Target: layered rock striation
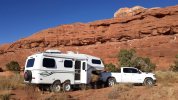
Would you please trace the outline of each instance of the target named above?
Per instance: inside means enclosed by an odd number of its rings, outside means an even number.
[[[115,56],[120,49],[126,49],[133,48],[137,50],[139,55],[150,57],[157,64],[158,68],[163,69],[168,69],[169,65],[173,62],[175,54],[178,54],[178,6],[171,6],[173,7],[151,9],[147,9],[142,7],[138,10],[136,10],[134,16],[117,17],[119,13],[115,13],[115,17],[110,19],[101,20],[93,22],[87,23],[80,23],[68,24],[55,27],[40,31],[26,38],[21,39],[13,43],[0,46],[0,65],[3,66],[9,61],[14,60],[19,61],[22,66],[24,65],[26,57],[31,54],[35,52],[42,51],[47,49],[54,48],[66,51],[69,50],[77,51],[94,55],[103,58],[107,63],[110,62],[116,63],[117,61],[116,56]],[[137,9],[139,8],[137,5]]]

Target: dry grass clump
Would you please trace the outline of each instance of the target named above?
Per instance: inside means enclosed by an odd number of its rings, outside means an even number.
[[[7,77],[0,77],[0,90],[11,90],[17,88],[22,87],[23,78],[18,74],[15,75]]]
[[[5,92],[0,94],[0,100],[9,100],[10,98],[10,94],[11,96],[10,91],[5,91]]]
[[[158,99],[167,100],[178,100],[178,96],[177,98],[178,93],[178,89],[175,87],[169,87],[162,86],[158,87],[148,88],[145,87],[143,91],[142,89],[142,94],[138,97],[134,99],[141,100],[160,100]],[[135,95],[134,92],[133,94]]]
[[[45,100],[77,100],[71,97],[72,96],[65,94],[67,93],[55,93],[50,96],[44,99]]]
[[[172,84],[173,83],[177,83],[178,81],[178,73],[176,72],[166,71],[162,72],[164,71],[158,71],[156,72],[155,73],[157,78],[157,82],[163,85],[168,86]]]
[[[118,84],[112,87],[112,91],[108,94],[108,98],[111,99],[117,99],[121,97],[123,93],[128,91],[134,86],[131,84]]]
[[[37,100],[38,99],[39,91],[37,91],[37,87],[35,85],[29,84],[25,84],[24,88],[23,88],[26,93],[28,94],[26,98],[28,100]]]
[[[141,86],[137,86],[133,88],[129,87],[130,86],[123,85],[117,86],[119,85],[114,86],[112,90],[108,95],[108,99],[114,100],[112,99],[119,100],[160,100],[158,99],[167,100],[178,100],[178,96],[177,98],[178,92],[178,88],[176,87],[177,83],[176,82],[174,87],[173,84],[170,88],[170,86],[165,86],[161,85],[148,88],[148,87]]]

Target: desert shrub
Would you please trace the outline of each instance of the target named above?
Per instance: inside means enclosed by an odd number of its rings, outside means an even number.
[[[120,62],[120,66],[129,66],[127,67],[132,66],[132,61],[134,57],[135,59],[136,54],[135,56],[136,51],[134,49],[128,50],[123,49],[121,50],[120,51],[118,55],[118,61]]]
[[[178,73],[169,71],[163,71],[165,72],[161,71],[157,71],[155,72],[158,82],[160,82],[162,84],[166,84],[171,83],[172,84],[173,83],[177,83],[178,81]]]
[[[156,65],[152,63],[150,59],[149,58],[137,57],[132,61],[132,66],[137,67],[137,68],[143,70],[141,71],[149,72],[153,71],[155,69]]]
[[[123,49],[125,50],[120,50],[119,54],[118,52],[118,56],[119,66],[122,67],[135,67],[143,71],[148,72],[153,71],[156,67],[157,66],[153,63],[151,61],[149,58],[140,57],[136,55],[136,51],[133,49],[127,50]]]
[[[57,93],[59,94],[54,94],[49,97],[45,98],[45,100],[74,100],[76,99],[72,98],[73,97],[65,93]]]
[[[0,100],[10,100],[10,93],[6,93],[8,94],[1,94],[0,96]]]
[[[116,68],[116,66],[114,64],[110,63],[109,64],[105,64],[105,69],[108,71],[116,72],[120,69]]]
[[[112,87],[112,90],[113,91],[109,92],[108,97],[108,99],[117,99],[121,97],[123,93],[129,91],[131,88],[132,90],[133,85],[131,84],[118,84]]]
[[[170,70],[176,72],[178,72],[178,55],[176,55],[176,60],[175,60],[173,65],[170,66]]]
[[[38,100],[38,98],[39,96],[38,95],[39,95],[39,91],[37,91],[37,86],[33,84],[27,84],[24,86],[24,91],[28,94],[27,97],[28,99],[27,100]],[[42,100],[42,99],[39,99],[39,100]],[[55,98],[54,100],[56,100]],[[43,99],[44,100],[44,99]]]
[[[8,90],[15,89],[21,87],[22,87],[23,79],[19,74],[14,75],[9,77],[0,77],[0,90]]]
[[[20,67],[18,62],[14,61],[10,61],[12,62],[6,64],[6,66],[7,70],[12,71],[20,71]]]

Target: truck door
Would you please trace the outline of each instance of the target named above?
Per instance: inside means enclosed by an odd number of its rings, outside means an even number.
[[[87,84],[87,65],[86,61],[81,61],[81,74],[80,75],[81,79],[81,83],[86,84]]]
[[[123,72],[121,78],[122,76],[122,80],[120,80],[124,83],[131,83],[132,81],[132,72],[131,68],[123,68]]]
[[[132,69],[132,83],[142,83],[143,82],[141,72],[140,71],[136,69]]]

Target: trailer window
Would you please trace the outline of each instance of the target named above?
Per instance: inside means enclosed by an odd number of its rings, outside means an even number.
[[[95,64],[101,64],[101,61],[100,60],[92,59],[92,63]]]
[[[33,67],[34,65],[35,59],[33,58],[34,59],[29,59],[27,62],[26,68],[27,67],[28,68],[29,67]]]
[[[44,58],[43,61],[43,67],[50,68],[55,68],[55,60],[50,58]]]
[[[64,63],[64,67],[68,68],[72,68],[73,64],[73,61],[71,60],[65,60]]]
[[[86,70],[86,64],[87,63],[83,62],[82,69],[85,70]]]

